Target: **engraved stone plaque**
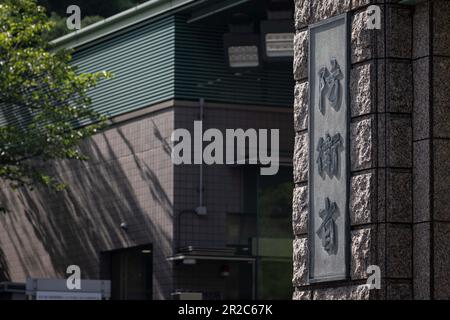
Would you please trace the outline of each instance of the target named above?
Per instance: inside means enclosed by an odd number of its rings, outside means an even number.
[[[349,103],[348,90],[349,76],[348,23],[347,14],[325,20],[309,27],[309,131],[309,282],[341,280],[348,278],[349,230],[348,198],[349,188]]]

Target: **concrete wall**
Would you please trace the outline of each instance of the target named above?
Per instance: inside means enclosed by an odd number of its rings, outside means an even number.
[[[294,299],[405,299],[450,298],[449,271],[450,217],[447,204],[448,198],[450,145],[448,141],[448,108],[449,58],[450,10],[447,1],[426,1],[416,6],[403,6],[394,1],[334,1],[296,0],[296,27],[294,73],[296,81],[294,114],[296,135],[294,162],[294,175],[295,179],[293,227],[296,238],[294,242]],[[350,280],[341,282],[313,284],[307,282],[308,262],[307,223],[308,207],[307,198],[308,160],[308,76],[307,72],[308,48],[308,25],[345,12],[351,12],[351,58],[352,66],[350,79],[351,121],[351,176],[350,197],[351,244]],[[381,267],[382,285],[381,290],[369,290],[365,285],[367,277],[366,270],[368,265],[377,265]],[[367,6],[376,2],[381,9],[381,30],[367,30]]]

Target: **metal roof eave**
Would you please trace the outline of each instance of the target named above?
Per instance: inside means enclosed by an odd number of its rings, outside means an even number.
[[[182,7],[189,4],[205,2],[205,0],[152,0],[115,15],[76,31],[51,41],[51,43],[56,49],[60,49],[64,48],[69,49],[81,46],[111,34],[132,26],[156,16]]]

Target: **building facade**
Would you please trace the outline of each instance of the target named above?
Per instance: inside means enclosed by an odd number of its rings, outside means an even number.
[[[67,161],[52,163],[48,168],[70,186],[59,194],[42,188],[13,190],[1,187],[0,200],[10,211],[0,216],[0,281],[23,282],[28,278],[65,278],[67,265],[79,265],[84,279],[111,279],[113,299],[169,299],[186,297],[208,299],[282,299],[309,300],[332,299],[450,299],[450,257],[449,168],[450,146],[448,95],[450,60],[450,10],[449,1],[292,0],[280,7],[278,1],[161,0],[148,3],[53,42],[58,48],[74,48],[73,63],[83,72],[112,71],[115,79],[102,83],[91,92],[95,109],[110,117],[110,126],[81,145],[90,160],[82,163]],[[186,129],[193,134],[195,121],[203,122],[203,129],[280,129],[280,169],[275,176],[261,176],[258,165],[229,163],[221,165],[172,164],[172,133],[177,129]],[[336,107],[337,102],[348,116],[340,148],[328,152],[323,181],[341,180],[343,186],[332,191],[342,195],[343,205],[333,201],[321,188],[311,188],[322,148],[309,143],[317,128],[312,108]],[[319,265],[332,269],[325,258],[318,262],[316,238],[324,235],[313,227],[319,214],[329,235],[322,247],[330,257],[337,254],[330,245],[331,239],[347,251],[338,262],[346,272],[335,279],[315,279],[312,266]],[[347,55],[347,61],[332,55],[325,73],[312,72],[318,52],[329,51],[335,39],[320,47],[311,38],[317,28],[333,28],[335,21],[343,21],[344,37],[335,49]],[[293,61],[261,52],[254,54],[255,47],[264,52],[261,41],[273,40],[276,55],[286,50],[277,41],[295,31]],[[339,98],[328,95],[326,105],[313,103],[317,89],[335,85]],[[229,41],[246,48],[245,69],[231,55]],[[312,207],[313,191],[326,199],[323,208]],[[244,16],[253,26],[233,24]],[[335,209],[340,216],[324,218]],[[286,19],[293,29],[286,29]],[[284,14],[292,10],[288,20]]]
[[[223,38],[231,18],[237,12],[251,13],[256,27],[265,17],[265,7],[254,1],[229,6],[217,1],[184,1],[151,2],[99,24],[55,41],[57,47],[74,49],[73,62],[81,72],[110,71],[115,75],[112,80],[103,82],[91,92],[93,107],[110,118],[110,126],[83,143],[81,147],[90,160],[84,162],[64,161],[50,164],[48,168],[69,185],[64,192],[52,192],[42,188],[13,190],[1,187],[1,201],[9,211],[0,217],[0,281],[25,282],[27,278],[67,278],[66,270],[69,265],[79,265],[82,279],[111,279],[113,299],[171,299],[184,296],[218,299],[270,298],[287,299],[292,298],[292,151],[294,146],[292,61],[275,65],[267,64],[248,70],[233,70],[227,64]],[[259,165],[196,165],[192,164],[174,165],[171,158],[172,132],[176,129],[186,129],[194,135],[194,122],[202,120],[204,130],[215,128],[224,133],[226,129],[280,129],[280,169],[275,176],[259,176]],[[205,208],[201,213],[194,210],[199,207]]]
[[[295,115],[296,143],[294,155],[294,179],[295,183],[293,224],[296,237],[294,244],[294,299],[450,299],[450,257],[448,247],[450,240],[450,217],[448,208],[449,164],[450,148],[448,130],[449,102],[447,97],[450,49],[449,1],[310,1],[296,0],[295,71],[296,86]],[[349,84],[350,143],[349,220],[349,257],[347,278],[339,281],[311,283],[308,279],[309,260],[308,223],[308,179],[315,174],[308,171],[308,140],[310,128],[307,119],[309,105],[308,95],[311,77],[308,73],[308,39],[312,25],[346,13],[349,23],[349,53],[350,57]],[[366,285],[371,274],[369,266],[380,267],[381,289],[372,289]],[[378,12],[380,21],[379,27],[370,28]]]

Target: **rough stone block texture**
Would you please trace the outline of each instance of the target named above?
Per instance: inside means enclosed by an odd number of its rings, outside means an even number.
[[[375,141],[373,131],[373,121],[371,117],[369,117],[357,121],[352,123],[350,131],[351,135],[351,167],[352,171],[371,168],[373,166],[374,158],[374,145]]]
[[[371,291],[367,285],[356,285],[352,286],[346,286],[331,288],[315,289],[313,295],[313,300],[367,300],[371,299]]]
[[[351,280],[367,279],[367,270],[368,266],[375,263],[374,259],[376,252],[375,247],[376,249],[374,238],[375,234],[375,230],[368,228],[363,229],[355,230],[351,232]]]
[[[296,289],[293,294],[293,300],[311,300],[312,298],[312,291],[310,290],[302,290]]]
[[[376,3],[376,0],[353,0],[351,4],[351,8],[353,9],[357,9],[364,6],[374,3]]]
[[[307,186],[298,186],[294,188],[293,195],[293,227],[294,235],[302,235],[308,232],[307,228],[308,224],[308,195]]]
[[[308,115],[309,93],[309,85],[307,81],[302,83],[297,83],[295,87],[294,113],[294,125],[295,131],[302,131],[308,129]]]
[[[359,174],[351,178],[350,201],[350,215],[351,225],[355,225],[366,224],[373,222],[374,218],[375,202],[375,190],[374,186],[376,179],[374,172]]]
[[[433,72],[433,95],[434,99],[433,104],[433,132],[435,137],[444,138],[450,138],[450,98],[449,94],[450,90],[450,58],[434,57],[433,62],[434,69]]]
[[[422,140],[413,143],[414,164],[413,167],[413,194],[414,204],[413,221],[414,223],[426,221],[429,221],[430,217],[430,140]]]
[[[296,33],[294,37],[294,58],[293,62],[294,78],[296,80],[300,80],[304,79],[308,77],[308,39],[309,39],[307,30],[301,31]]]
[[[430,137],[430,77],[429,79],[430,59],[426,57],[413,61],[413,78],[414,92],[413,115],[413,137],[414,141],[424,139]]]
[[[308,24],[310,20],[310,0],[295,0],[295,25],[296,29],[300,29],[306,27],[307,27]]]
[[[294,182],[299,183],[307,181],[308,177],[308,133],[303,133],[301,134],[297,134],[295,138],[295,142],[294,155],[293,159],[294,163],[293,169],[294,171]]]
[[[431,257],[430,248],[431,241],[430,236],[430,223],[418,223],[413,226],[414,245],[413,248],[413,277],[414,299],[423,300],[430,298],[430,275],[431,267],[430,261]]]
[[[307,285],[308,279],[308,254],[307,237],[297,238],[293,241],[293,286],[296,287]]]
[[[351,59],[352,63],[355,63],[367,60],[373,58],[373,52],[374,50],[373,45],[375,37],[373,30],[367,30],[367,24],[368,16],[365,10],[357,13],[353,16],[351,28]]]
[[[415,59],[429,55],[429,18],[429,6],[428,1],[423,1],[415,6],[413,17],[413,44],[412,57]]]
[[[370,19],[366,10],[355,13],[352,18],[351,29],[351,62],[354,63],[360,62],[371,59],[381,55],[384,51],[384,43],[382,40],[382,34],[380,30],[372,29],[372,30],[367,28],[367,22]],[[382,26],[383,28],[383,21]]]
[[[450,299],[450,279],[449,275],[450,267],[450,252],[449,248],[450,240],[450,223],[437,222],[433,225],[435,226],[434,235],[434,290],[435,288],[434,297],[437,299]]]
[[[434,151],[434,192],[433,196],[434,200],[434,214],[433,212],[434,219],[442,221],[450,221],[450,208],[449,204],[450,182],[450,140],[434,140],[433,144],[434,148],[433,153]]]
[[[378,234],[377,238],[378,246],[378,259],[382,274],[383,277],[390,278],[412,278],[412,228],[408,225],[399,225],[387,223],[378,225]]]
[[[350,6],[351,2],[350,0],[342,0],[338,1],[334,0],[322,0],[320,1],[311,1],[311,19],[310,23],[314,23],[346,12],[350,10]]]
[[[433,42],[433,53],[436,55],[443,55],[450,56],[450,18],[449,20],[450,12],[450,5],[448,1],[439,0],[437,1],[432,1],[433,11]]]
[[[367,24],[371,19],[365,9],[354,14],[352,22],[351,40],[352,54],[352,63],[360,62],[368,59],[385,57],[396,58],[411,58],[412,36],[411,28],[412,18],[412,10],[408,8],[386,5],[386,21],[384,21],[384,7],[380,5],[381,13],[381,29],[368,29]],[[386,41],[384,41],[384,30],[387,30],[386,35]]]
[[[376,81],[375,74],[375,68],[373,63],[367,63],[353,67],[351,71],[350,82],[351,111],[352,117],[363,115],[373,112],[375,108]]]

